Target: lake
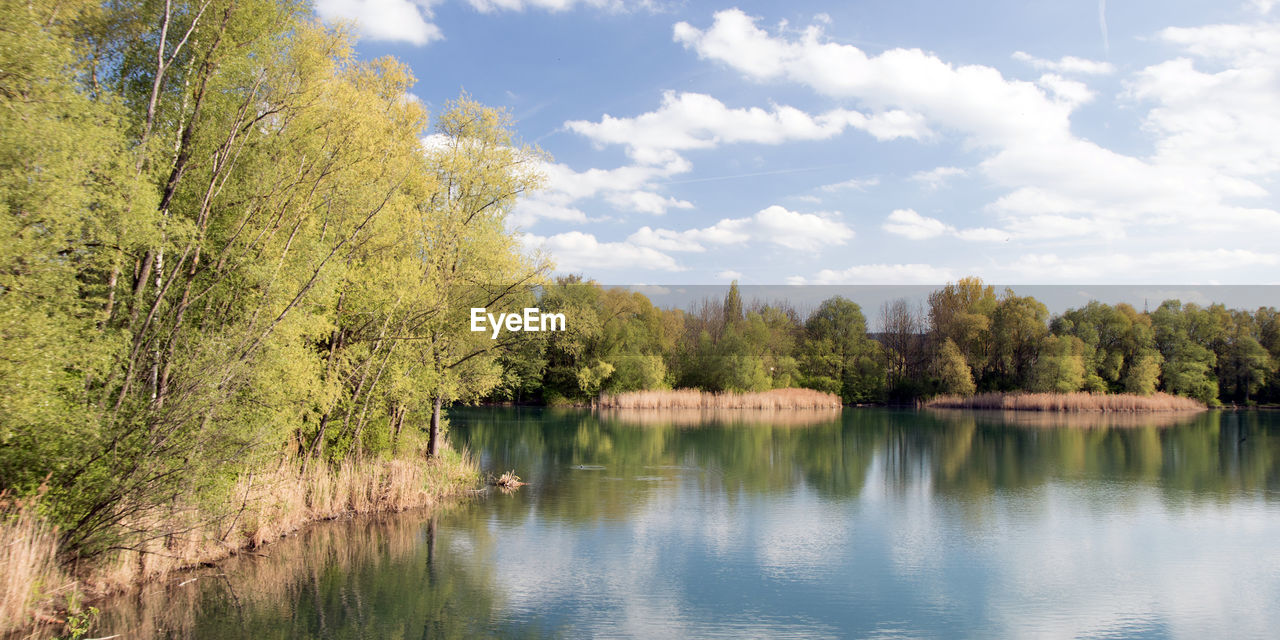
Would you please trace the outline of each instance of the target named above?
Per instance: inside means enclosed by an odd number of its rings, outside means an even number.
[[[581,410],[475,408],[450,411],[450,439],[495,474],[511,469],[531,484],[509,493],[493,489],[464,504],[436,513],[413,512],[324,523],[215,568],[182,576],[106,607],[97,636],[128,629],[131,637],[256,638],[591,637],[859,637],[882,638],[953,637],[1274,637],[1280,626],[1280,413],[1251,411],[1154,416],[1083,417],[860,408],[819,412],[592,412]]]

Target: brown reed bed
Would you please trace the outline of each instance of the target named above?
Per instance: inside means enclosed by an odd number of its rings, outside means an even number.
[[[347,515],[397,511],[430,506],[479,485],[479,472],[469,456],[448,451],[431,461],[409,456],[387,460],[348,461],[335,468],[322,464],[303,471],[299,460],[284,460],[271,471],[242,475],[214,514],[206,507],[191,506],[153,510],[125,524],[128,529],[143,532],[143,541],[68,573],[58,562],[57,531],[38,515],[37,500],[0,502],[0,631],[0,636],[26,630],[35,638],[59,635],[68,615],[79,615],[85,603],[163,578],[174,572],[217,562],[235,554],[254,550],[315,522]]]
[[[699,427],[711,424],[726,426],[744,426],[765,425],[773,427],[806,427],[837,422],[841,419],[841,409],[837,407],[812,409],[797,409],[781,411],[764,411],[748,409],[619,409],[613,408],[601,409],[597,412],[601,419],[631,425],[659,427]]]
[[[76,583],[62,570],[57,561],[57,531],[37,514],[37,498],[15,500],[0,494],[0,633],[42,622],[48,623],[57,621],[52,596],[75,588]]]
[[[598,408],[613,409],[744,409],[767,410],[822,409],[838,408],[842,406],[839,396],[810,389],[787,388],[760,392],[737,393],[733,392],[709,392],[691,389],[637,391],[602,395],[597,404]]]
[[[1135,413],[1204,411],[1205,405],[1194,399],[1161,393],[1145,396],[1130,394],[1095,394],[1083,392],[1069,393],[1035,393],[1013,392],[1009,393],[985,393],[967,397],[955,396],[939,396],[925,403],[928,408],[1012,411],[1033,411],[1079,413],[1110,412]]]

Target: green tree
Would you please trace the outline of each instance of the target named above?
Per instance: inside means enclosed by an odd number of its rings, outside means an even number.
[[[804,340],[799,349],[800,372],[805,386],[821,390],[838,389],[844,402],[864,402],[879,399],[883,393],[885,378],[884,361],[880,345],[868,338],[865,318],[857,304],[837,295],[822,302],[805,322]]]
[[[971,372],[962,352],[950,338],[944,338],[943,343],[936,353],[932,366],[934,374],[939,382],[940,391],[945,394],[965,396],[973,395],[976,389]]]
[[[1214,325],[1214,314],[1205,313],[1199,306],[1191,303],[1184,305],[1178,300],[1164,301],[1151,315],[1156,345],[1164,360],[1162,375],[1162,385],[1165,391],[1175,394],[1189,396],[1210,404],[1218,402],[1218,382],[1214,372],[1218,358],[1209,345],[1219,338],[1219,328]]]
[[[980,381],[986,375],[994,355],[992,351],[991,328],[992,320],[998,301],[993,288],[983,284],[979,278],[961,278],[955,284],[949,283],[941,289],[930,294],[928,301],[930,326],[937,344],[943,344],[948,338],[960,349],[975,378]]]
[[[1039,357],[1032,368],[1028,388],[1033,391],[1042,392],[1068,393],[1081,390],[1085,383],[1085,371],[1084,354],[1087,346],[1076,336],[1049,336],[1043,338]]]

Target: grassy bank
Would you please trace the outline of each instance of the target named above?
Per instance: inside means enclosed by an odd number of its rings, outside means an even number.
[[[939,396],[925,403],[925,407],[934,408],[1021,411],[1074,412],[1127,412],[1131,413],[1200,411],[1206,408],[1204,404],[1194,399],[1161,393],[1144,396],[1129,394],[1094,394],[1082,392],[1070,393],[985,393],[972,396]]]
[[[128,549],[119,550],[91,564],[69,567],[58,560],[58,532],[40,516],[39,498],[0,503],[0,635],[37,627],[35,637],[64,633],[78,620],[84,620],[85,603],[163,577],[175,571],[213,563],[240,552],[255,549],[316,522],[349,514],[391,512],[433,505],[479,485],[479,472],[470,457],[447,450],[433,460],[407,456],[386,460],[347,462],[337,467],[314,465],[304,472],[297,460],[284,460],[272,471],[240,476],[230,494],[233,500],[214,509],[193,507],[143,515],[129,527],[166,533],[148,536]]]
[[[608,409],[746,409],[769,410],[814,409],[840,408],[842,400],[836,395],[808,389],[787,388],[760,392],[736,393],[730,392],[716,393],[689,389],[641,391],[602,395],[597,407]]]

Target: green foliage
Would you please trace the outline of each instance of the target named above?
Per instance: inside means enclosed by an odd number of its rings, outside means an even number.
[[[972,395],[976,389],[971,371],[962,353],[955,343],[949,338],[945,338],[935,357],[932,368],[937,379],[941,393],[964,396]]]
[[[1124,392],[1145,396],[1150,395],[1156,391],[1160,375],[1163,357],[1157,352],[1139,356],[1137,361],[1129,365],[1128,371],[1124,378]]]
[[[807,385],[817,389],[830,388],[832,382],[838,382],[840,395],[845,402],[864,402],[878,400],[883,396],[885,381],[884,360],[881,345],[868,337],[865,318],[857,304],[838,296],[824,301],[806,321],[804,327],[804,341],[799,354],[800,372]]]
[[[1086,384],[1084,359],[1085,343],[1075,336],[1047,336],[1043,340],[1039,356],[1032,369],[1028,389],[1037,392],[1046,392],[1069,393],[1081,390]]]
[[[539,152],[515,143],[508,116],[464,97],[445,107],[424,151],[427,114],[418,103],[403,99],[415,80],[396,60],[356,61],[348,34],[316,24],[303,4],[265,0],[126,4],[35,1],[0,7],[0,301],[0,488],[29,493],[47,482],[46,514],[61,528],[68,560],[139,545],[165,535],[163,514],[191,509],[219,518],[235,478],[297,454],[313,461],[387,455],[400,445],[406,423],[443,400],[475,398],[503,381],[498,355],[519,345],[472,335],[463,316],[471,305],[498,311],[525,306],[548,265],[526,258],[504,220],[519,195],[539,186]]]

